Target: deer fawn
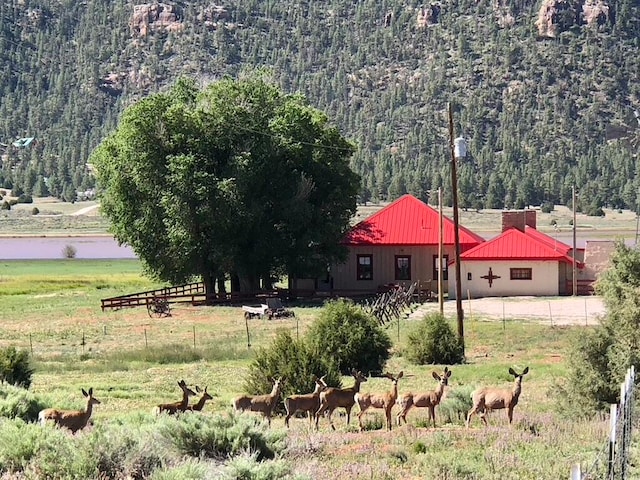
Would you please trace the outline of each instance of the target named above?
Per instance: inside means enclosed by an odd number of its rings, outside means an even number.
[[[352,387],[342,389],[333,387],[328,388],[320,393],[320,406],[315,415],[315,421],[316,429],[318,429],[319,418],[324,412],[328,412],[328,420],[333,430],[335,430],[331,417],[334,410],[339,407],[345,408],[347,416],[346,423],[349,424],[350,420],[350,413],[355,401],[354,395],[359,392],[361,383],[367,381],[366,377],[359,371],[352,369],[351,373],[355,381]]]
[[[183,412],[187,409],[188,405],[188,400],[190,396],[194,396],[197,394],[187,386],[184,380],[178,381],[178,385],[181,389],[183,393],[183,397],[181,401],[177,402],[157,405],[153,410],[156,415],[161,413],[174,414],[179,412]]]
[[[211,400],[213,398],[207,391],[207,386],[202,391],[199,386],[196,386],[196,392],[201,393],[201,397],[199,398],[198,402],[186,408],[191,411],[201,411],[203,408],[207,400]]]
[[[233,400],[233,406],[235,411],[243,411],[247,410],[257,412],[261,412],[267,420],[270,427],[272,411],[277,403],[281,390],[281,386],[282,380],[279,378],[274,380],[273,387],[270,394],[253,396],[249,395],[245,395],[237,397]]]
[[[325,390],[327,386],[324,380],[325,376],[318,378],[314,376],[315,387],[313,392],[308,394],[292,395],[284,399],[284,403],[287,414],[285,418],[285,425],[289,428],[289,419],[298,411],[307,412],[310,423],[313,419],[313,416],[318,409],[320,404],[320,393]]]
[[[514,384],[511,390],[488,387],[479,388],[472,393],[473,406],[467,415],[466,426],[468,429],[470,423],[471,417],[476,412],[487,426],[486,414],[492,410],[507,409],[509,423],[512,423],[513,411],[518,402],[522,387],[522,377],[528,373],[529,369],[527,366],[520,375],[513,368],[509,368],[509,373],[514,376]]]
[[[102,403],[98,399],[93,397],[93,389],[89,388],[88,392],[82,389],[82,393],[87,399],[87,404],[85,410],[60,410],[52,408],[45,409],[39,412],[38,419],[41,425],[45,425],[48,421],[52,421],[58,426],[67,428],[73,433],[84,428],[87,424],[92,413],[92,406]]]
[[[439,382],[435,390],[417,393],[410,392],[403,395],[396,401],[402,410],[397,414],[397,422],[400,426],[403,419],[407,424],[406,417],[409,410],[413,407],[419,408],[424,407],[428,408],[429,412],[429,420],[433,419],[433,426],[436,427],[435,412],[435,407],[440,403],[444,390],[447,385],[452,372],[446,366],[441,375],[434,371],[432,373],[433,378]]]
[[[392,429],[391,412],[398,396],[398,380],[403,377],[403,373],[401,370],[397,376],[387,373],[383,374],[383,377],[390,379],[393,383],[392,390],[380,394],[364,393],[359,392],[355,394],[355,400],[361,409],[358,415],[359,426],[361,431],[363,430],[362,417],[365,412],[368,408],[379,408],[384,409],[386,418],[387,427],[388,431]]]

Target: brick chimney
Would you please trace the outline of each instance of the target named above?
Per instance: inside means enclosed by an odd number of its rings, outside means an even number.
[[[527,210],[509,211],[502,211],[502,232],[503,232],[510,228],[516,228],[524,233],[525,225],[535,229],[536,227],[536,211],[531,209],[525,209]]]

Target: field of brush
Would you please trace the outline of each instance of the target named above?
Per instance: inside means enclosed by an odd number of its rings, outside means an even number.
[[[0,264],[0,347],[14,346],[31,352],[35,370],[31,391],[44,405],[79,409],[85,405],[80,389],[92,387],[101,404],[95,407],[92,427],[75,436],[61,435],[57,442],[95,444],[106,429],[129,427],[152,439],[168,420],[157,421],[150,413],[155,404],[180,400],[179,380],[184,379],[189,386],[207,387],[213,398],[199,415],[213,419],[229,418],[232,397],[243,393],[245,376],[257,350],[266,347],[279,329],[287,329],[294,338],[301,337],[320,312],[321,306],[292,305],[296,318],[244,320],[241,307],[210,307],[174,306],[171,318],[150,318],[145,308],[101,312],[99,299],[158,287],[141,275],[141,266],[137,260],[106,261],[56,260],[52,261],[5,261]],[[366,430],[359,433],[356,406],[349,426],[337,410],[334,414],[335,433],[322,418],[317,433],[304,418],[294,418],[286,431],[282,415],[273,419],[270,433],[279,435],[277,459],[291,478],[450,479],[568,479],[571,465],[580,461],[585,471],[606,459],[607,418],[580,419],[559,413],[557,387],[566,375],[566,353],[573,338],[591,326],[554,326],[511,320],[496,322],[476,318],[465,325],[467,364],[448,366],[453,371],[446,397],[436,411],[438,427],[427,426],[427,412],[416,408],[407,415],[408,425],[385,432],[381,410],[369,410],[364,417]],[[512,426],[507,423],[505,411],[492,412],[487,429],[475,417],[469,430],[464,427],[464,417],[470,405],[469,393],[477,386],[486,385],[510,388],[513,379],[508,372],[510,366],[520,371],[528,365],[530,372],[523,380],[523,389]],[[386,369],[393,373],[404,371],[398,392],[434,389],[437,385],[430,372],[443,370],[444,365],[413,366],[402,355],[408,333],[417,320],[404,319],[387,326],[394,350]],[[8,478],[15,442],[6,424],[0,430],[0,470]],[[381,392],[390,388],[389,379],[371,378],[361,386],[363,392]],[[182,478],[218,478],[210,468],[208,477],[194,474]],[[201,458],[193,461],[214,465],[221,462]],[[241,478],[281,478],[282,472],[273,477],[246,476]],[[344,377],[343,386],[351,385],[353,379]],[[35,475],[16,478],[56,478]],[[256,426],[267,432],[266,422]]]

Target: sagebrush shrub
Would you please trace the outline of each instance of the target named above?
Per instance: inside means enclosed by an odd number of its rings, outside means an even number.
[[[224,460],[232,456],[245,452],[254,452],[258,460],[274,458],[276,454],[283,450],[286,432],[265,427],[258,416],[253,415],[209,416],[193,414],[185,414],[177,418],[166,419],[160,426],[160,431],[163,437],[174,445],[183,455],[187,455],[197,458],[211,458],[219,460]]]
[[[3,384],[0,388],[0,417],[11,418],[9,419],[19,418],[26,422],[36,422],[39,411],[47,407],[47,405],[30,392],[22,388]]]
[[[386,363],[390,356],[391,340],[386,331],[382,329],[375,318],[367,313],[359,306],[348,300],[342,299],[326,303],[318,318],[311,326],[306,337],[310,347],[316,354],[334,362],[339,370],[346,375],[354,369],[367,373],[378,374],[382,372]]]
[[[449,365],[462,363],[464,359],[463,345],[444,316],[439,313],[430,313],[423,318],[409,333],[406,348],[403,355],[411,362],[417,364],[440,364]]]
[[[235,480],[239,479],[248,480],[277,480],[289,478],[290,469],[286,462],[282,460],[260,461],[257,459],[255,454],[252,455],[244,454],[233,458],[228,462],[221,477],[222,480]]]
[[[0,349],[0,383],[5,383],[29,389],[32,381],[33,369],[31,366],[29,354],[26,350],[18,350],[12,346]]]

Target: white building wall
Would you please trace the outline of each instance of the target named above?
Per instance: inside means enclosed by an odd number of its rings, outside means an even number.
[[[555,261],[462,261],[461,266],[461,282],[463,298],[475,298],[497,296],[559,296],[559,262]],[[532,280],[511,280],[510,268],[532,268]],[[450,266],[449,287],[449,298],[455,298],[455,281],[454,268]],[[489,274],[490,267],[494,277],[490,287],[488,278],[481,278]]]

